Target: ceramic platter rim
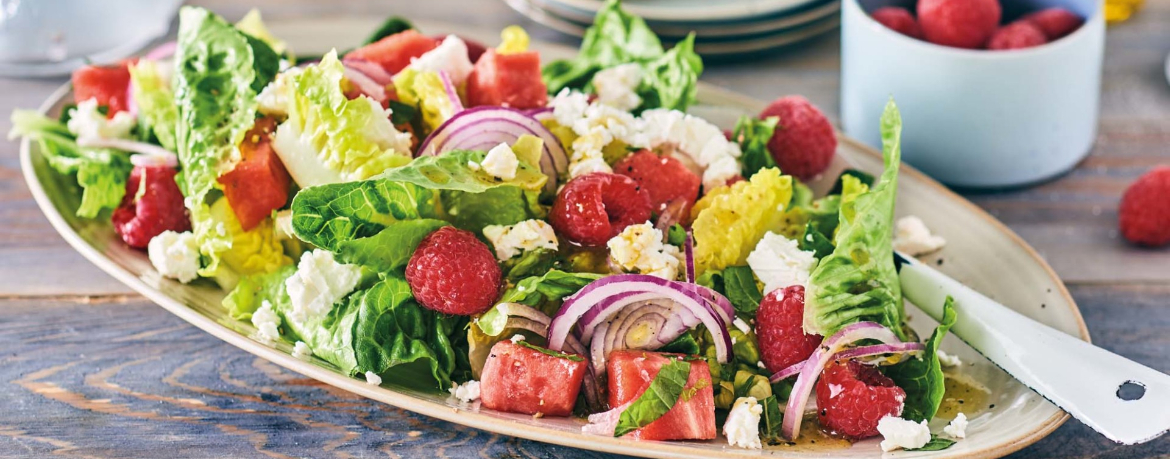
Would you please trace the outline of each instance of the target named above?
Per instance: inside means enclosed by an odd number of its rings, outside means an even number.
[[[694,24],[690,23],[672,23],[648,21],[648,25],[658,34],[673,39],[678,39],[695,30],[701,43],[704,39],[725,40],[747,40],[761,36],[772,35],[822,19],[839,12],[842,6],[841,0],[815,0],[782,14],[731,23]],[[531,8],[535,8],[567,22],[580,25],[593,22],[593,14],[572,8],[568,8],[554,0],[521,0]]]
[[[707,443],[667,442],[642,442],[590,435],[556,426],[551,420],[504,414],[472,407],[461,407],[453,401],[442,402],[437,396],[394,386],[378,387],[338,373],[327,364],[318,360],[303,361],[292,356],[290,346],[283,344],[274,348],[249,338],[238,325],[230,327],[221,314],[213,316],[166,294],[158,286],[164,281],[168,290],[183,291],[201,288],[160,279],[149,267],[145,254],[137,254],[137,273],[112,258],[80,234],[79,230],[89,233],[89,228],[75,228],[59,210],[57,199],[50,196],[38,173],[52,176],[39,152],[25,139],[19,149],[22,173],[38,206],[61,236],[88,260],[118,280],[187,322],[230,344],[285,368],[354,394],[431,417],[499,434],[589,450],[638,456],[684,458],[757,456],[761,452],[724,447],[716,449]],[[908,166],[902,166],[903,182],[926,187],[962,212],[981,220],[1028,259],[1053,286],[1055,299],[1068,308],[1049,308],[1065,321],[1066,327],[1088,342],[1088,331],[1074,301],[1055,273],[1034,250],[1005,226],[974,205]],[[1068,419],[1068,415],[1053,407],[1052,414],[1007,437],[997,437],[973,449],[932,453],[930,457],[958,457],[991,458],[1009,454],[1037,441],[1050,433]],[[701,102],[748,112],[757,111],[764,104],[751,98],[701,83],[699,98]],[[881,157],[876,151],[840,134],[840,155],[872,162]],[[40,109],[46,113],[58,109],[72,92],[67,83],[51,95]],[[773,457],[791,457],[783,449],[771,448],[762,452]],[[543,50],[563,54],[564,50],[552,45],[536,44]],[[872,457],[882,457],[882,452],[873,445]],[[810,451],[791,450],[792,454],[806,454]],[[870,455],[869,451],[846,450]]]
[[[638,15],[649,21],[702,22],[732,21],[781,13],[800,7],[812,2],[814,0],[715,0],[704,2],[701,8],[657,5],[653,3],[663,3],[662,0],[649,1],[625,0],[622,6],[625,10]],[[550,0],[558,3],[585,12],[595,13],[605,4],[605,0]]]

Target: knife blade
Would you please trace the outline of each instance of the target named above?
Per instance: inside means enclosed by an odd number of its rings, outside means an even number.
[[[1148,442],[1170,431],[1170,376],[1096,346],[1031,319],[981,294],[910,256],[895,252],[895,258],[904,297],[937,320],[941,319],[945,297],[953,296],[957,320],[951,332],[1018,380],[1086,425],[1117,443],[1130,445]]]

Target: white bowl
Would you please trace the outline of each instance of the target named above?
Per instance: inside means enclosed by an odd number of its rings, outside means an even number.
[[[1013,19],[1027,11],[1061,5],[1088,19],[1084,25],[1070,35],[1039,47],[1007,51],[968,50],[937,45],[898,34],[873,20],[867,13],[882,6],[902,6],[913,11],[914,0],[844,0],[842,8],[842,71],[841,94],[843,128],[847,134],[875,147],[881,145],[877,121],[887,99],[893,95],[901,110],[905,127],[902,138],[903,160],[948,185],[975,188],[1005,188],[1039,182],[1067,172],[1089,153],[1096,135],[1105,31],[1101,4],[1096,0],[1006,0],[1004,7],[1004,19]]]

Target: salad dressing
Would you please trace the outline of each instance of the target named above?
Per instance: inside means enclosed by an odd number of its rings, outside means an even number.
[[[845,449],[852,447],[852,441],[841,437],[833,436],[823,431],[817,422],[805,422],[801,424],[799,436],[793,441],[786,441],[782,440],[768,442],[767,445],[775,449],[790,448],[796,448],[802,450],[814,450],[821,451]]]
[[[935,416],[946,419],[953,419],[958,413],[962,413],[969,417],[973,417],[989,408],[988,401],[990,394],[989,390],[964,375],[947,372],[945,376],[945,388],[944,397]]]

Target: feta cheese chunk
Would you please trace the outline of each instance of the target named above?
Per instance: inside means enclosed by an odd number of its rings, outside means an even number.
[[[445,72],[455,86],[460,86],[466,81],[473,69],[473,65],[468,56],[468,49],[466,43],[456,35],[448,35],[437,47],[419,57],[413,58],[409,67],[420,72]]]
[[[187,283],[197,278],[200,267],[200,255],[198,243],[195,236],[190,231],[179,233],[167,230],[148,241],[148,256],[152,264],[161,275],[178,280],[183,283]]]
[[[263,300],[261,305],[252,315],[251,322],[257,329],[256,336],[262,341],[269,343],[280,339],[279,327],[281,323],[281,319],[274,311],[272,305],[269,301]]]
[[[648,222],[642,224],[630,225],[619,234],[607,242],[612,260],[626,272],[635,272],[659,277],[671,280],[676,279],[678,275],[681,255],[678,247],[664,243],[662,232]]]
[[[520,334],[514,334],[509,340],[513,343],[517,343],[521,341],[524,341],[525,339],[524,335]]]
[[[674,110],[660,108],[644,111],[641,116],[640,131],[626,143],[638,148],[658,148],[669,147],[688,156],[703,170],[702,179],[704,189],[709,190],[725,185],[728,180],[741,173],[737,159],[742,153],[737,143],[729,141],[719,127],[699,117]]]
[[[817,262],[814,252],[800,250],[798,242],[772,232],[767,232],[747,258],[747,263],[757,278],[765,284],[764,294],[794,285],[807,286],[811,272]]]
[[[302,341],[297,341],[294,346],[292,354],[296,358],[307,361],[313,354],[310,348]]]
[[[763,408],[754,397],[740,397],[734,402],[723,427],[723,433],[727,437],[729,445],[747,449],[761,449],[762,445],[759,433],[759,423]]]
[[[541,249],[558,250],[558,242],[554,229],[545,221],[537,219],[530,219],[509,226],[491,225],[484,228],[483,233],[495,250],[497,258],[501,261],[510,259],[526,251]]]
[[[740,318],[736,317],[733,321],[733,325],[738,329],[745,334],[750,334],[752,330],[750,326]]]
[[[98,110],[98,103],[95,97],[78,103],[66,125],[67,129],[77,137],[78,141],[83,143],[89,139],[112,139],[129,138],[136,121],[134,116],[124,111],[116,113],[112,118],[108,118]]]
[[[480,398],[480,382],[476,380],[470,380],[462,384],[456,384],[452,383],[452,387],[449,389],[449,393],[464,403],[469,403]]]
[[[944,238],[932,234],[923,221],[918,216],[907,216],[897,220],[895,230],[893,245],[896,250],[903,252],[912,256],[924,255],[940,249],[947,243]]]
[[[877,428],[879,432],[884,438],[880,445],[883,451],[888,452],[900,449],[910,449],[921,448],[930,441],[931,436],[926,420],[919,423],[892,416],[885,416],[879,422]]]
[[[367,384],[374,385],[381,385],[383,379],[379,375],[371,371],[364,372],[364,374]]]
[[[621,110],[629,111],[638,107],[642,102],[642,98],[635,92],[643,78],[642,69],[640,65],[632,63],[607,68],[596,73],[592,80],[593,87],[597,94],[599,102]]]
[[[954,367],[962,365],[962,362],[958,356],[949,354],[940,349],[935,352],[940,363],[944,367]]]
[[[352,291],[358,284],[361,275],[359,266],[338,263],[331,252],[315,248],[313,251],[304,253],[299,261],[297,270],[284,282],[291,300],[292,310],[289,316],[290,320],[301,322],[312,319],[319,319],[332,310],[334,304]]]
[[[960,411],[955,418],[943,429],[944,434],[954,438],[961,439],[965,438],[965,431],[968,425],[968,420],[965,414]]]
[[[511,180],[515,178],[517,169],[519,166],[519,161],[511,147],[505,143],[502,143],[490,149],[484,159],[480,164],[483,171],[495,177],[505,180]]]

